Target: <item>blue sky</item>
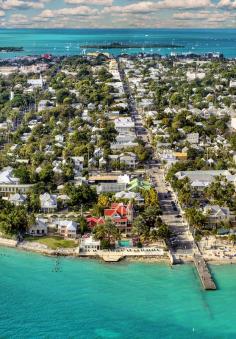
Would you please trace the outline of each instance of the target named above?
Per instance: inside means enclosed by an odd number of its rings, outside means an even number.
[[[196,27],[207,28],[236,27],[236,0],[149,0],[145,1],[133,0],[0,0],[0,27],[41,28],[53,28],[57,27],[74,28],[138,28],[181,27]]]

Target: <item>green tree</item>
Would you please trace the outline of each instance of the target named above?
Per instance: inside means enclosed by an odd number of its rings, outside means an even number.
[[[206,188],[205,192],[206,196],[214,203],[219,205],[221,206],[228,205],[226,206],[231,206],[233,202],[233,197],[235,193],[235,188],[233,184],[226,179],[227,178],[223,176],[219,176],[214,179],[214,181]]]
[[[108,245],[109,248],[113,246],[111,245],[114,244],[115,240],[119,240],[120,238],[120,233],[118,229],[113,222],[109,219],[103,224],[98,225],[94,228],[93,232],[95,239],[103,241],[101,243],[101,245]]]

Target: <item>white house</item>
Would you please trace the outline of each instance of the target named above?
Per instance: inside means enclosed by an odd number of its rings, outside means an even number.
[[[231,79],[229,86],[231,88],[236,88],[236,79]]]
[[[198,144],[199,142],[199,133],[191,133],[187,134],[187,136],[186,141],[190,143],[191,144]]]
[[[51,213],[55,211],[56,211],[57,207],[57,195],[52,195],[48,193],[45,193],[40,195],[40,202],[41,210],[46,213]]]
[[[3,196],[9,196],[16,193],[20,193],[22,194],[27,193],[27,191],[34,185],[28,184],[20,184],[20,179],[15,177],[13,173],[13,168],[11,167],[4,167],[0,173],[0,195]]]
[[[119,157],[120,163],[122,163],[130,167],[135,167],[137,162],[137,158],[135,154],[131,152],[125,152],[127,153],[122,153]]]
[[[224,176],[228,181],[234,183],[235,185],[236,175],[232,175],[228,170],[197,170],[195,171],[181,171],[176,173],[175,175],[177,179],[181,180],[187,177],[190,181],[192,187],[194,187],[198,190],[202,190],[207,187],[214,181],[215,177],[220,176]]]
[[[80,246],[79,247],[81,252],[94,251],[100,250],[100,241],[98,240],[94,240],[92,236],[84,238],[82,238],[80,242]]]
[[[39,88],[37,87],[43,88],[44,84],[43,77],[42,79],[41,75],[39,79],[29,79],[27,80],[27,84],[31,86],[31,88]]]
[[[52,108],[53,106],[53,102],[52,102],[48,100],[40,100],[38,104],[38,112],[40,112],[46,109]]]
[[[69,238],[76,239],[77,235],[77,231],[78,223],[75,222],[70,220],[58,220],[56,223],[58,227],[58,233],[62,236],[66,238]]]
[[[115,122],[115,129],[120,133],[126,133],[132,131],[134,131],[135,127],[135,124],[133,120],[129,117],[120,117],[116,119],[115,118],[114,124]]]
[[[10,195],[9,199],[9,203],[10,202],[16,206],[18,206],[22,205],[26,202],[27,198],[27,196],[19,193],[14,193],[16,194]]]
[[[59,143],[63,143],[64,141],[64,136],[61,134],[55,136],[55,141]]]
[[[207,221],[208,227],[212,228],[217,227],[220,223],[225,222],[229,222],[230,220],[230,211],[228,207],[221,207],[217,205],[206,205],[203,212],[206,216],[207,217]]]
[[[35,225],[31,226],[28,232],[30,235],[35,236],[42,236],[47,235],[48,231],[48,227],[46,219],[42,219],[38,218],[37,217]]]
[[[187,80],[189,81],[193,81],[197,79],[200,80],[204,79],[206,75],[204,72],[200,72],[188,71],[187,74]]]

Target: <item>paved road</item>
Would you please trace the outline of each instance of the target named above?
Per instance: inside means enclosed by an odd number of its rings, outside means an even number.
[[[161,208],[163,214],[162,217],[163,221],[167,224],[175,236],[171,239],[170,245],[174,251],[184,251],[189,254],[191,254],[193,245],[193,239],[188,227],[188,226],[184,221],[182,215],[181,210],[176,199],[175,195],[170,186],[165,180],[164,175],[164,171],[157,166],[152,166],[149,172],[152,181],[157,189]]]
[[[170,246],[175,253],[182,254],[192,254],[193,244],[193,238],[189,230],[188,226],[184,221],[173,191],[169,184],[165,181],[164,170],[160,168],[160,162],[156,153],[150,144],[148,131],[144,126],[142,118],[137,109],[135,101],[128,83],[125,80],[124,72],[120,69],[121,78],[123,82],[124,88],[128,98],[129,109],[132,117],[135,123],[135,127],[136,133],[145,143],[149,145],[152,150],[152,161],[147,164],[149,168],[147,171],[153,184],[156,188],[158,193],[162,215],[162,220],[167,224],[174,235],[170,241]]]

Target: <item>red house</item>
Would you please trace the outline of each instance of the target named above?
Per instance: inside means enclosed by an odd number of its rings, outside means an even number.
[[[127,206],[122,203],[113,203],[109,209],[105,209],[104,211],[104,215],[105,219],[111,219],[115,224],[118,229],[122,232],[129,233],[131,230],[133,219],[133,206],[130,202]]]
[[[89,228],[92,229],[98,225],[100,224],[104,224],[106,220],[110,219],[116,226],[121,232],[129,233],[131,230],[133,219],[133,206],[130,202],[127,206],[122,203],[112,203],[110,208],[104,210],[104,217],[95,217],[91,216],[86,218],[87,222]]]
[[[98,225],[100,224],[104,224],[105,223],[104,218],[100,217],[96,217],[90,216],[92,217],[87,217],[86,219],[88,227],[91,229],[92,229]]]

